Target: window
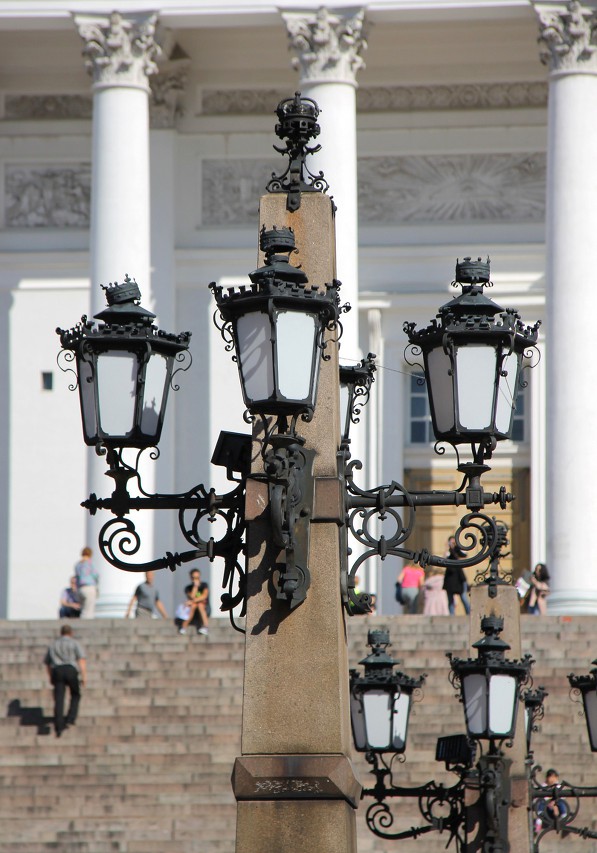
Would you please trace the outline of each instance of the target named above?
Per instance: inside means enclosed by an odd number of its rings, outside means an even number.
[[[409,444],[432,444],[435,440],[430,413],[426,384],[418,374],[411,374],[410,381],[409,422]],[[517,442],[525,442],[525,427],[527,406],[528,388],[519,388],[513,420],[512,441]]]
[[[53,372],[42,372],[41,376],[42,378],[42,389],[49,391],[53,390]]]

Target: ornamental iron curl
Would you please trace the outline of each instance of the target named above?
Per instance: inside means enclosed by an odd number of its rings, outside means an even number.
[[[366,820],[369,830],[378,837],[390,840],[400,840],[419,837],[430,832],[448,832],[449,836],[446,847],[456,840],[457,848],[461,853],[466,849],[465,828],[464,782],[462,776],[456,784],[450,787],[431,781],[423,785],[410,787],[394,785],[392,775],[393,760],[388,761],[387,756],[379,753],[367,753],[365,757],[372,766],[371,773],[375,776],[376,782],[375,787],[363,789],[362,798],[372,797],[376,800],[367,807]],[[399,815],[391,809],[387,799],[417,799],[418,809],[426,825],[414,826],[404,830],[391,830]]]
[[[98,451],[107,457],[109,468],[106,474],[115,481],[115,488],[110,498],[98,498],[93,493],[82,505],[93,515],[99,510],[109,510],[115,517],[106,522],[100,531],[99,544],[101,555],[114,567],[127,572],[144,572],[167,568],[173,571],[183,563],[206,557],[212,562],[217,558],[222,558],[225,564],[223,586],[227,590],[221,597],[221,609],[229,612],[231,623],[236,630],[242,631],[235,620],[246,613],[246,573],[239,561],[240,555],[244,553],[245,521],[244,517],[245,485],[244,476],[230,492],[220,495],[200,484],[185,493],[171,494],[148,493],[143,488],[139,467],[141,457],[145,449],[138,452],[133,466],[124,461],[122,449],[100,447]],[[131,511],[140,509],[177,510],[180,531],[192,549],[179,553],[168,552],[162,557],[151,561],[133,562],[141,548],[141,540],[133,522],[128,516]],[[218,443],[222,459],[213,458],[214,463],[227,467],[229,479],[234,481],[233,472],[241,468],[241,475],[247,474],[251,437],[223,432]],[[213,524],[219,520],[224,522],[224,533],[217,538],[201,536],[200,525],[204,519]],[[127,486],[132,479],[135,483],[141,496],[130,496]],[[159,452],[156,448],[150,448],[150,458],[155,459]],[[227,454],[234,452],[235,462],[229,462]]]
[[[346,592],[346,607],[351,615],[371,611],[371,598],[369,593],[355,593],[356,577],[365,560],[375,557],[385,560],[387,556],[395,556],[424,567],[431,565],[440,567],[457,566],[464,568],[478,565],[491,557],[501,541],[495,519],[475,509],[463,516],[454,534],[458,547],[464,555],[462,559],[457,560],[432,554],[426,549],[415,551],[402,546],[414,529],[416,506],[471,505],[470,490],[475,489],[473,505],[500,502],[513,499],[511,495],[505,496],[505,492],[495,493],[483,493],[478,483],[479,475],[463,466],[465,477],[460,491],[410,492],[401,485],[395,482],[368,490],[361,489],[354,483],[354,472],[362,469],[362,463],[358,460],[347,463],[344,455],[343,464],[346,498],[346,527],[364,549],[347,573]],[[393,526],[391,533],[379,535],[377,527],[389,521]],[[466,463],[473,468],[475,463]]]
[[[577,826],[573,823],[577,820],[580,809],[580,803],[582,798],[597,798],[597,787],[578,786],[565,780],[552,785],[541,784],[538,780],[538,775],[542,770],[541,765],[534,765],[530,774],[530,791],[532,803],[532,810],[535,832],[533,843],[533,853],[539,853],[540,843],[547,833],[554,832],[562,838],[570,834],[574,834],[586,839],[597,839],[597,831],[587,826]]]

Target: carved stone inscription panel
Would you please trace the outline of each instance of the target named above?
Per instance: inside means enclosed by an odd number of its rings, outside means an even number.
[[[5,227],[40,228],[89,227],[90,213],[91,167],[87,162],[69,166],[60,164],[52,165],[6,165],[4,173],[5,219]]]

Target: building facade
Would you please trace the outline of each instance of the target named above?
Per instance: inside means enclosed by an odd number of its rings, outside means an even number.
[[[535,3],[524,0],[392,1],[347,6],[254,2],[167,2],[140,11],[135,0],[89,3],[0,2],[0,287],[2,335],[0,445],[0,618],[52,617],[82,546],[95,547],[102,514],[90,519],[78,504],[90,493],[110,494],[104,463],[83,445],[77,396],[56,364],[56,326],[68,327],[103,306],[102,285],[130,275],[138,280],[144,301],[166,331],[191,331],[194,364],[171,399],[159,460],[146,466],[147,490],[182,491],[201,481],[222,490],[226,480],[209,462],[220,429],[246,431],[237,374],[211,321],[214,308],[207,284],[240,284],[257,264],[258,199],[282,161],[273,148],[276,104],[299,89],[320,104],[322,154],[315,156],[337,204],[337,271],[353,306],[340,356],[351,365],[365,353],[376,352],[380,369],[353,450],[364,461],[363,486],[395,480],[419,489],[456,486],[454,455],[434,453],[425,398],[404,358],[404,320],[426,323],[449,298],[456,257],[490,255],[495,301],[518,309],[526,323],[541,319],[540,362],[519,401],[514,440],[498,446],[486,484],[490,492],[505,484],[518,498],[500,517],[511,525],[511,566],[516,573],[543,559],[553,572],[553,612],[597,612],[597,581],[581,545],[584,517],[592,509],[592,449],[585,425],[591,421],[595,367],[588,300],[597,221],[597,180],[592,163],[597,145],[595,11],[589,3]],[[143,560],[183,548],[174,513],[142,521]],[[100,613],[121,614],[138,580],[97,561],[101,575]],[[441,552],[459,516],[443,507],[420,517],[413,543]],[[377,593],[380,612],[394,613],[393,588],[398,563],[371,565],[360,585]],[[187,580],[185,567],[157,580],[171,613]],[[218,599],[221,567],[202,566]]]

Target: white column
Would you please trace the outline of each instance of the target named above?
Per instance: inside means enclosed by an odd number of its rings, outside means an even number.
[[[594,165],[597,149],[597,65],[596,43],[597,16],[594,10],[577,2],[554,4],[534,3],[541,30],[542,61],[550,66],[548,121],[546,341],[547,359],[547,563],[551,576],[552,593],[547,604],[553,614],[597,613],[597,559],[587,519],[594,518],[597,508],[597,457],[593,432],[597,417],[597,360],[595,356],[595,330],[592,312],[597,264],[597,170]]]
[[[546,490],[546,373],[545,347],[543,340],[539,340],[538,347],[541,357],[537,370],[533,370],[530,379],[530,437],[531,459],[530,486],[531,524],[531,569],[538,562],[546,562],[546,511],[547,507]]]
[[[359,53],[367,47],[363,32],[364,10],[358,9],[330,11],[322,7],[318,12],[289,12],[283,14],[292,48],[296,55],[292,65],[300,71],[299,87],[303,96],[315,99],[321,111],[319,122],[322,131],[316,140],[323,150],[307,159],[310,171],[322,171],[330,186],[329,192],[337,206],[336,221],[336,246],[337,278],[342,282],[341,299],[350,302],[353,310],[341,317],[344,330],[340,352],[341,361],[348,358],[347,363],[354,363],[361,357],[358,342],[358,224],[357,189],[356,98],[356,72],[365,65]]]
[[[83,51],[87,68],[93,77],[92,172],[90,251],[91,261],[91,316],[106,305],[101,285],[123,280],[125,273],[137,280],[142,294],[142,304],[152,311],[153,303],[150,280],[149,215],[149,140],[148,75],[157,70],[153,60],[159,51],[154,39],[156,15],[147,13],[124,15],[115,12],[110,15],[75,15],[74,20],[84,44]],[[96,613],[105,617],[122,615],[140,576],[119,571],[101,559],[97,545],[99,532],[108,517],[105,512],[89,518],[87,530],[88,543],[94,552],[94,563],[100,574],[100,596]],[[134,515],[134,523],[143,543],[141,549],[134,557],[134,563],[154,558],[152,514],[145,512]],[[90,450],[88,473],[89,491],[104,497],[111,492],[111,481],[105,477],[106,464]],[[146,491],[153,491],[153,471],[148,465],[143,484]]]

